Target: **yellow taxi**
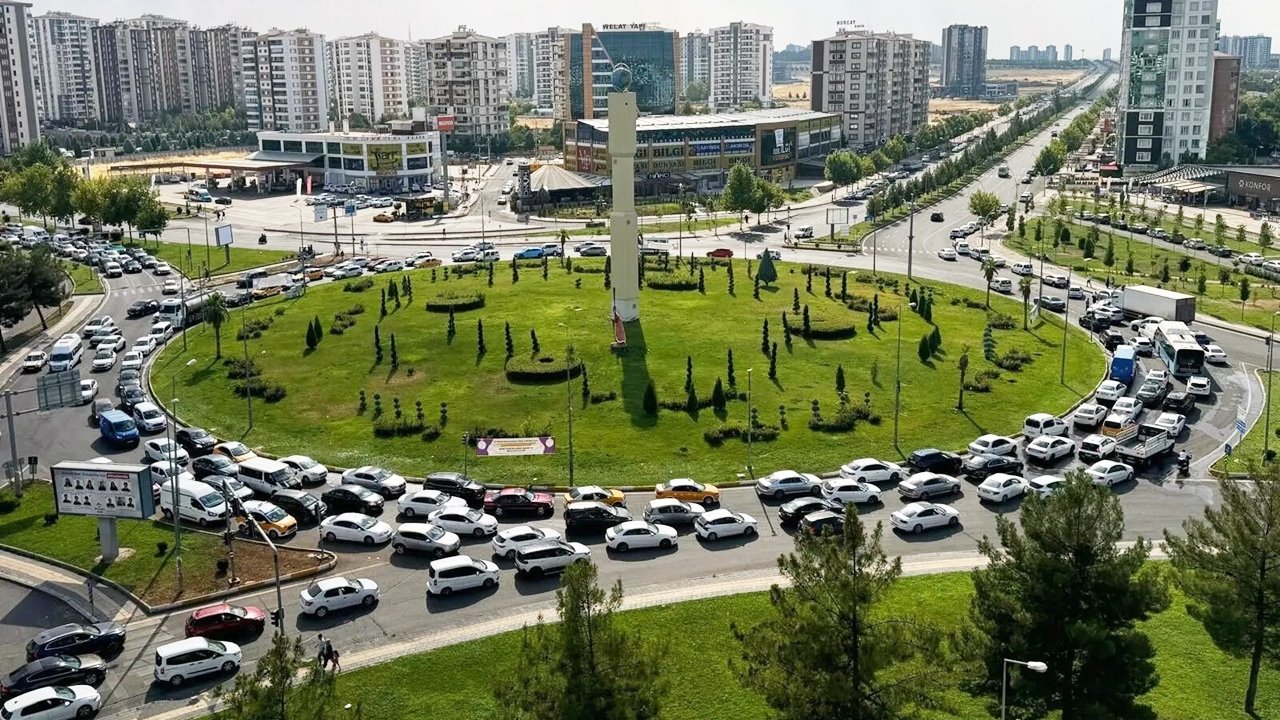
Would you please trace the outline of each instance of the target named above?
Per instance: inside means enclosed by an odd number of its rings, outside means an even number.
[[[282,509],[270,502],[254,500],[246,500],[242,504],[248,518],[243,515],[237,517],[237,521],[242,525],[242,532],[251,537],[258,536],[247,523],[251,521],[256,523],[261,530],[272,540],[289,537],[297,532],[297,521]]]
[[[715,485],[700,483],[688,478],[678,478],[662,483],[658,483],[655,487],[655,498],[668,498],[697,503],[707,506],[719,505],[720,491]]]
[[[238,464],[244,461],[257,457],[255,453],[248,448],[243,443],[233,441],[216,444],[211,452],[215,454],[223,455],[232,461]]]
[[[571,489],[562,496],[566,504],[577,502],[600,502],[613,507],[626,506],[626,497],[624,493],[615,489],[589,485]]]

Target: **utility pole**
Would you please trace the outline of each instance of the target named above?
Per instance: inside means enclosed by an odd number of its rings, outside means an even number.
[[[916,209],[913,197],[910,202],[909,226],[908,245],[908,256],[907,277],[909,281],[912,279],[913,257],[914,231],[914,217]]]
[[[246,393],[248,430],[252,430],[253,426],[252,390],[253,377],[244,377]],[[248,339],[246,313],[247,306],[242,306],[242,335],[244,352],[245,368],[245,372],[248,373],[250,360],[248,348]]]
[[[5,406],[12,467],[15,479],[15,497],[22,498],[22,467],[19,461],[15,429],[13,405],[12,401],[13,391],[6,391],[5,396]]]
[[[752,384],[753,368],[747,369],[748,379],[748,398],[747,447],[747,463],[746,467],[749,480],[755,477],[752,465],[752,444],[754,424],[752,416],[753,403],[752,388]]]

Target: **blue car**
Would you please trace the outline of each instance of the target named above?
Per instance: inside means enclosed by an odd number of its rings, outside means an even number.
[[[542,247],[530,247],[521,250],[514,255],[514,259],[541,259],[544,255]]]

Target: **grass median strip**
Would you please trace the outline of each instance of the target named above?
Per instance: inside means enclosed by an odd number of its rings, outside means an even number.
[[[80,263],[68,262],[65,267],[74,284],[73,295],[79,295],[98,294],[102,293],[102,286],[97,274],[92,268]]]
[[[210,275],[219,275],[239,272],[292,259],[296,255],[292,252],[239,247],[230,247],[229,260],[226,248],[205,247],[203,241],[193,242],[190,246],[185,243],[148,241],[144,243],[130,243],[128,247],[139,246],[158,259],[168,263],[189,277],[200,278],[207,266]]]
[[[1280,402],[1275,399],[1280,393],[1280,378],[1271,378],[1272,384],[1271,393],[1263,398],[1263,413],[1245,435],[1242,441],[1231,438],[1233,446],[1231,455],[1220,458],[1213,466],[1215,472],[1235,473],[1245,473],[1249,462],[1263,462],[1266,449],[1280,452],[1280,438],[1274,434],[1280,429]],[[1264,370],[1258,375],[1265,389],[1268,382],[1268,373]],[[1269,444],[1265,441],[1268,430],[1267,415],[1269,409],[1271,420],[1269,429],[1272,434]]]

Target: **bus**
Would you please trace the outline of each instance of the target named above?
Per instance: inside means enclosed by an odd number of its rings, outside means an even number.
[[[1200,374],[1203,369],[1205,357],[1204,349],[1196,341],[1193,335],[1185,323],[1176,321],[1165,321],[1158,323],[1152,337],[1157,352],[1174,377],[1187,377]]]

